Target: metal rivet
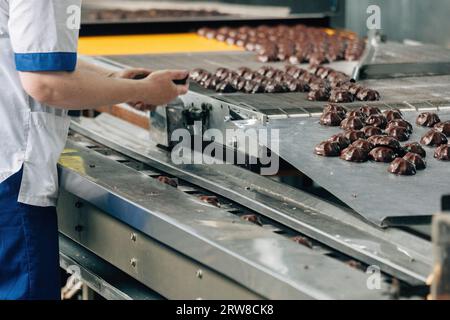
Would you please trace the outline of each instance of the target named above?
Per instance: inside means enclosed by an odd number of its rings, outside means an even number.
[[[198,271],[197,269],[196,276],[197,278],[202,279],[203,277],[203,272],[200,268]]]
[[[137,265],[137,259],[136,258],[133,258],[130,260],[130,264],[134,269]]]
[[[132,233],[130,238],[134,243],[137,239],[137,235],[134,233]]]

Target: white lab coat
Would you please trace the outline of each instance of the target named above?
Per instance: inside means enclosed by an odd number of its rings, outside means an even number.
[[[28,72],[51,71],[72,71],[76,68],[78,34],[79,30],[67,22],[73,14],[73,6],[81,7],[81,0],[2,0],[0,4],[0,183],[19,171],[23,168],[23,177],[18,202],[41,207],[55,206],[58,192],[57,161],[64,147],[69,127],[69,119],[66,111],[41,104],[29,96],[22,87],[19,77],[19,71]]]

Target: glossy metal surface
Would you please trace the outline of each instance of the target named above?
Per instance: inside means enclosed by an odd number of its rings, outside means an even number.
[[[274,120],[269,123],[268,128],[275,128],[280,130],[279,144],[280,148],[280,156],[297,168],[367,219],[382,226],[411,223],[411,220],[417,220],[429,221],[431,216],[440,210],[441,197],[448,193],[450,187],[448,180],[450,173],[450,167],[448,163],[436,160],[433,156],[435,148],[426,147],[428,168],[424,171],[420,171],[414,176],[396,176],[387,172],[387,165],[371,162],[361,164],[345,162],[338,158],[324,158],[314,154],[314,147],[321,142],[342,131],[338,128],[325,127],[320,125],[317,118],[296,120],[290,119],[282,121]],[[409,141],[418,141],[429,129],[414,125],[414,132]],[[404,112],[404,118],[413,124],[419,112]],[[439,112],[442,120],[450,119],[450,112]]]
[[[62,188],[76,196],[82,198],[120,221],[124,222],[139,231],[227,276],[256,293],[271,299],[359,299],[363,298],[378,299],[383,298],[383,290],[369,290],[366,285],[367,278],[365,274],[335,260],[312,251],[270,231],[240,220],[229,213],[200,202],[194,197],[159,182],[134,170],[69,141],[67,145],[68,150],[65,156],[72,160],[77,159],[76,163],[63,161],[60,174]]]
[[[376,264],[385,272],[411,283],[423,283],[428,275],[431,267],[431,244],[402,231],[394,229],[382,230],[364,221],[355,213],[328,203],[313,196],[235,166],[188,165],[178,166],[172,163],[168,153],[153,146],[146,136],[145,131],[109,115],[102,115],[94,119],[82,118],[72,124],[72,129],[83,134],[100,143],[160,170],[230,199],[340,251],[368,264]]]

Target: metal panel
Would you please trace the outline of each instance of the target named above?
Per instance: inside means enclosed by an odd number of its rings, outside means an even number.
[[[58,207],[60,223],[60,231],[81,244],[129,275],[169,299],[260,299],[263,297],[257,295],[233,281],[162,244],[135,230],[82,200],[64,191]]]
[[[366,286],[366,275],[347,266],[331,258],[324,256],[272,232],[240,220],[226,211],[212,207],[187,194],[159,182],[125,166],[107,159],[91,150],[87,150],[69,141],[67,145],[70,151],[65,155],[69,162],[62,160],[66,164],[61,167],[61,187],[71,193],[94,205],[124,223],[228,277],[260,295],[272,299],[348,299],[363,298],[378,299],[383,298],[383,290],[370,291]],[[110,248],[116,256],[123,255],[122,251]]]
[[[96,120],[83,118],[77,123],[73,123],[71,128],[98,142],[169,174],[221,195],[321,242],[331,247],[368,264],[378,265],[385,272],[413,284],[424,283],[431,269],[431,244],[397,229],[382,230],[360,219],[356,213],[330,204],[313,196],[235,166],[190,165],[178,166],[171,163],[169,154],[155,147],[146,139],[134,139],[140,136],[139,132],[144,130],[108,115],[101,115]]]
[[[325,158],[317,156],[313,153],[315,145],[327,139],[334,134],[341,132],[340,128],[332,128],[320,126],[317,118],[299,120],[291,119],[282,121],[274,120],[269,122],[268,129],[280,129],[279,143],[280,149],[280,156],[307,175],[317,183],[332,193],[361,215],[373,222],[380,225],[389,225],[413,223],[413,220],[429,221],[431,215],[440,210],[440,203],[442,195],[447,194],[449,190],[450,167],[448,163],[439,161],[433,158],[434,148],[427,148],[428,158],[428,168],[411,177],[390,175],[387,171],[387,165],[371,162],[359,164],[346,162],[336,158]],[[416,126],[410,141],[419,141],[421,136],[430,129]],[[404,118],[414,124],[418,112],[406,112]],[[450,117],[450,113],[439,113],[444,120]],[[417,219],[405,219],[414,217]]]

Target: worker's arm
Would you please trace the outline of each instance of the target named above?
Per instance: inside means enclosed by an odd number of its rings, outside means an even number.
[[[135,68],[119,70],[115,71],[83,60],[79,59],[77,62],[77,70],[85,70],[97,73],[108,77],[117,78],[132,79],[137,76],[144,75],[149,75],[152,71],[148,69],[140,68]]]
[[[96,108],[100,106],[111,105],[127,102],[142,102],[148,105],[163,105],[175,99],[178,95],[185,94],[188,89],[188,85],[175,85],[172,80],[180,80],[186,78],[188,74],[187,71],[158,71],[152,73],[144,79],[140,80],[132,80],[113,77],[90,70],[85,67],[77,68],[72,72],[19,72],[23,87],[28,94],[38,101],[42,103],[61,108],[70,109],[79,109]]]

